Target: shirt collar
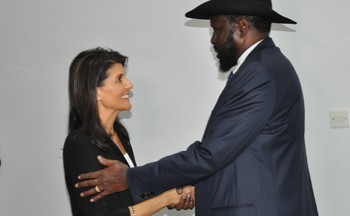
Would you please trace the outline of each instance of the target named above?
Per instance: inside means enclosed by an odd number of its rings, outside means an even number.
[[[251,46],[246,50],[244,52],[239,58],[237,61],[237,64],[230,69],[231,73],[234,74],[238,71],[239,67],[240,67],[247,57],[254,49],[263,39],[260,40]]]

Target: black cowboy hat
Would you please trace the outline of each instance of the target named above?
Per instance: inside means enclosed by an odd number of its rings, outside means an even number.
[[[246,15],[263,17],[273,23],[281,23],[296,24],[296,22],[275,12],[272,8],[271,0],[210,0],[189,11],[184,15],[189,18],[204,19],[208,19],[214,15]]]

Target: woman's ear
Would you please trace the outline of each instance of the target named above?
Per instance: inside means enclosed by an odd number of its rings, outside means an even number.
[[[96,91],[96,100],[99,101],[102,99],[101,92],[100,88],[97,88]]]

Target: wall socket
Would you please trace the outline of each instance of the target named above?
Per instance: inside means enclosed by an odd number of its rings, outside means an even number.
[[[349,114],[347,109],[332,109],[330,112],[331,129],[332,128],[349,128]]]

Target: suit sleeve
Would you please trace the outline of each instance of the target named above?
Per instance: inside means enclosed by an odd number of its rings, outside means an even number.
[[[77,189],[73,186],[77,181],[77,176],[82,173],[89,172],[101,169],[101,168],[96,159],[97,155],[96,151],[89,141],[85,139],[81,139],[71,138],[66,141],[64,149],[64,166],[66,182],[69,194],[72,207],[73,215],[96,216],[114,216],[118,215],[123,216],[130,216],[129,212],[128,207],[117,209],[113,208],[108,201],[109,197],[108,196],[104,198],[97,202],[92,203],[89,201],[91,197],[86,197],[84,198],[80,197],[80,193],[85,190],[81,189]]]
[[[214,174],[238,157],[245,149],[257,136],[264,126],[272,114],[275,101],[276,89],[274,80],[271,74],[263,67],[258,63],[252,63],[246,67],[245,71],[233,80],[228,82],[219,99],[217,104],[214,109],[207,125],[206,131],[201,142],[197,141],[186,150],[163,158],[158,161],[127,170],[129,188],[135,202],[139,202],[151,195],[156,195],[167,189],[196,183]]]

